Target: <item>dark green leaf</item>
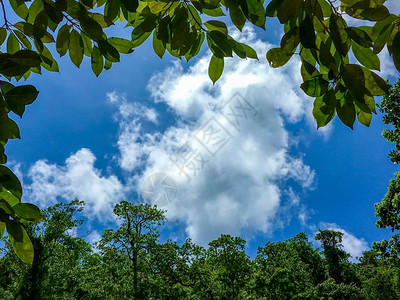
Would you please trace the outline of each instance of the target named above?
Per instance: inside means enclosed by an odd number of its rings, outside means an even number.
[[[34,86],[30,85],[25,85],[21,86],[18,86],[8,91],[4,94],[4,98],[12,111],[21,117],[25,110],[25,106],[31,104],[37,98],[38,92]]]
[[[41,59],[39,55],[35,52],[31,50],[20,50],[13,54],[9,59],[10,60],[20,65],[30,67],[36,67],[40,65],[41,61]]]
[[[356,113],[353,100],[349,93],[346,93],[344,97],[336,101],[336,110],[338,115],[340,119],[344,124],[352,129],[353,129],[353,125],[356,117]]]
[[[328,91],[329,83],[329,82],[324,79],[322,75],[318,75],[318,76],[313,77],[301,84],[301,89],[308,95],[312,97],[319,97],[323,95]]]
[[[373,45],[371,37],[363,30],[358,28],[353,27],[349,27],[345,29],[350,38],[357,43],[363,47],[369,48]]]
[[[122,3],[127,10],[132,13],[135,13],[137,9],[139,4],[138,0],[122,0]]]
[[[22,218],[26,220],[33,221],[40,221],[41,217],[40,209],[36,206],[32,204],[28,203],[18,203],[12,207],[15,213]]]
[[[22,193],[22,189],[20,181],[18,179],[11,170],[4,166],[0,165],[0,188],[2,188],[6,191],[8,191],[14,195],[17,199],[21,199]]]
[[[317,128],[323,127],[327,125],[333,118],[335,115],[336,110],[335,109],[335,105],[336,99],[333,90],[330,90],[321,97],[317,97],[314,102],[313,115],[317,123]]]
[[[395,36],[393,40],[392,47],[392,55],[394,64],[397,70],[400,72],[400,31],[398,31]]]
[[[111,62],[119,62],[120,58],[120,55],[117,49],[109,43],[106,41],[102,41],[98,43],[98,46],[101,53],[105,58]]]
[[[35,37],[40,39],[41,38],[46,34],[48,22],[48,18],[46,13],[45,11],[41,11],[36,17],[34,22],[33,25],[33,34]]]

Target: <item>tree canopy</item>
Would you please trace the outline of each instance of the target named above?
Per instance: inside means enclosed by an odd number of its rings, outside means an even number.
[[[252,258],[246,254],[246,239],[225,234],[210,242],[207,247],[197,245],[188,239],[182,243],[168,240],[162,244],[158,238],[160,229],[165,223],[164,212],[153,206],[123,202],[116,205],[115,210],[122,221],[117,228],[104,230],[101,239],[94,246],[81,239],[83,221],[78,218],[84,204],[81,200],[75,200],[69,203],[57,204],[42,211],[43,217],[42,222],[29,222],[27,231],[37,252],[33,266],[29,268],[18,258],[7,239],[0,262],[0,299],[12,299],[190,299],[194,300],[215,299],[221,300],[226,299],[338,299],[398,299],[400,288],[399,274],[400,270],[400,257],[388,257],[375,249],[364,252],[359,262],[349,261],[349,255],[341,244],[343,233],[327,229],[317,231],[316,237],[321,243],[321,249],[314,246],[303,231],[286,241],[268,242],[259,246],[256,255]]]
[[[325,126],[337,115],[344,124],[352,128],[356,119],[362,124],[368,126],[375,111],[375,96],[383,96],[390,86],[375,71],[380,69],[379,53],[386,47],[392,57],[395,67],[400,71],[400,46],[399,17],[389,12],[385,5],[385,0],[271,0],[183,0],[142,1],[136,0],[11,0],[6,2],[1,0],[3,23],[0,30],[1,51],[0,56],[0,151],[0,230],[3,235],[6,229],[17,254],[25,263],[33,264],[33,246],[23,225],[26,220],[40,220],[40,211],[36,206],[21,202],[22,188],[18,178],[4,164],[8,161],[4,148],[9,139],[21,138],[18,126],[10,117],[11,113],[23,117],[26,106],[33,103],[39,94],[34,85],[19,85],[20,78],[27,79],[33,73],[41,74],[43,70],[57,73],[59,69],[55,54],[68,55],[73,64],[79,67],[85,57],[89,57],[93,72],[98,76],[103,70],[107,70],[120,60],[120,54],[130,54],[151,36],[154,52],[161,57],[167,52],[177,58],[189,60],[198,54],[204,43],[212,53],[208,71],[210,79],[215,83],[223,73],[224,60],[235,55],[243,59],[258,59],[257,54],[251,47],[235,40],[229,33],[225,14],[239,31],[247,22],[266,30],[266,17],[277,18],[282,25],[284,33],[279,47],[270,49],[265,56],[273,68],[285,65],[294,56],[299,56],[301,61],[302,89],[307,95],[315,98],[313,112],[318,127]],[[107,36],[107,30],[119,20],[123,22],[127,30],[131,30],[131,39]],[[349,27],[345,17],[370,21],[368,26]]]

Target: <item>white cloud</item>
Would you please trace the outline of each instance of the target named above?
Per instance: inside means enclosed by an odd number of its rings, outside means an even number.
[[[306,117],[306,111],[310,110],[311,98],[306,97],[298,87],[300,82],[298,63],[296,59],[281,69],[271,69],[263,59],[257,60],[226,59],[224,74],[214,87],[208,77],[207,72],[210,53],[206,53],[186,71],[177,63],[167,70],[156,75],[149,81],[149,89],[156,102],[164,102],[178,117],[176,125],[168,127],[163,133],[145,134],[138,118],[128,121],[121,113],[120,130],[118,145],[120,152],[119,162],[122,168],[132,172],[132,183],[137,185],[139,193],[145,177],[162,172],[169,174],[177,183],[177,195],[173,202],[167,206],[167,217],[184,223],[188,235],[197,243],[205,244],[223,233],[237,235],[245,233],[251,234],[257,231],[270,233],[279,226],[277,221],[278,211],[284,206],[281,186],[291,179],[305,189],[313,188],[315,175],[311,168],[305,164],[303,158],[290,155],[290,137],[284,122],[297,123]],[[213,156],[204,149],[194,135],[201,139],[204,133],[197,131],[210,121],[219,128],[230,132],[231,138],[221,150]],[[219,111],[220,106],[231,98],[236,93],[242,95],[256,110],[247,111],[247,119],[241,118],[239,130],[233,126]],[[177,155],[185,144],[197,150],[197,167],[202,167],[195,173],[186,169],[191,178],[190,182],[170,160]],[[253,31],[245,26],[242,41],[252,44],[262,58],[272,45],[256,39]],[[118,95],[113,95],[114,104],[118,102]],[[205,165],[200,165],[203,157]]]
[[[68,201],[78,198],[86,202],[84,213],[91,218],[95,217],[102,221],[111,219],[113,206],[124,197],[123,184],[113,175],[107,176],[103,176],[100,171],[93,166],[96,159],[93,153],[89,149],[83,148],[67,158],[64,165],[51,164],[45,160],[39,160],[29,169],[28,176],[32,182],[30,185],[26,186],[27,196],[30,202],[36,203],[42,208],[56,203],[59,196]]]
[[[363,252],[369,250],[368,244],[365,240],[364,238],[358,238],[352,234],[345,230],[339,227],[337,224],[333,223],[321,223],[320,228],[326,229],[330,229],[344,233],[343,234],[342,243],[343,247],[347,253],[348,252],[351,256],[354,262],[357,257],[361,257]]]

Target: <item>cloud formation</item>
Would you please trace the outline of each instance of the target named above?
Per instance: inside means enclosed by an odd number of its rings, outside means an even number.
[[[114,205],[124,198],[124,188],[122,184],[115,175],[106,176],[102,175],[100,170],[96,169],[94,165],[96,159],[93,153],[89,149],[83,148],[67,158],[64,165],[51,164],[45,160],[39,160],[29,169],[28,176],[32,183],[26,187],[27,194],[30,202],[34,202],[43,208],[56,203],[61,198],[68,201],[78,198],[86,202],[85,213],[88,217],[104,221],[112,219],[112,210]]]
[[[289,155],[291,145],[289,132],[285,127],[286,123],[296,123],[307,117],[305,112],[310,111],[311,99],[305,96],[298,87],[300,82],[299,62],[295,59],[281,69],[271,69],[264,60],[254,60],[226,59],[223,76],[214,87],[208,77],[207,72],[210,53],[206,53],[186,71],[179,63],[152,77],[148,87],[155,102],[166,104],[177,117],[176,124],[165,129],[163,133],[145,134],[136,117],[130,122],[121,115],[120,130],[118,141],[120,152],[120,166],[132,174],[132,183],[136,184],[140,195],[143,181],[150,176],[160,173],[168,174],[177,183],[177,196],[166,208],[168,218],[183,223],[187,234],[197,243],[204,244],[224,233],[235,235],[259,232],[270,233],[283,224],[277,219],[278,211],[285,205],[284,198],[288,198],[289,205],[293,207],[292,196],[288,197],[282,186],[289,182],[303,189],[312,189],[315,183],[315,174],[304,162],[303,157]],[[246,26],[240,39],[253,47],[261,58],[272,45],[257,39],[252,29]],[[296,203],[303,213],[304,207]]]

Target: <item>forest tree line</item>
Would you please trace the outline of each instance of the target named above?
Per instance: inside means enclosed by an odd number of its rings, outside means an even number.
[[[134,204],[124,200],[115,206],[114,213],[120,222],[118,229],[104,229],[100,240],[93,245],[76,235],[83,223],[79,216],[84,207],[84,202],[77,199],[68,203],[59,203],[42,211],[43,219],[39,222],[29,222],[25,226],[35,248],[35,257],[31,269],[17,257],[8,239],[3,239],[4,247],[0,252],[4,254],[0,261],[0,299],[287,299],[400,299],[400,252],[398,236],[393,236],[391,241],[374,242],[371,250],[365,252],[356,264],[349,260],[350,254],[345,251],[341,242],[343,233],[329,229],[319,230],[314,238],[322,245],[317,249],[303,232],[285,241],[270,242],[258,247],[256,258],[252,259],[245,252],[246,241],[242,238],[224,234],[209,243],[208,247],[199,246],[188,239],[182,244],[169,240],[164,243],[159,242],[160,229],[166,222],[164,211],[148,204]]]

